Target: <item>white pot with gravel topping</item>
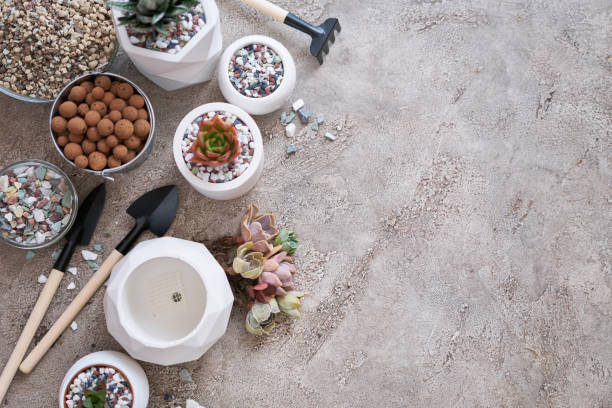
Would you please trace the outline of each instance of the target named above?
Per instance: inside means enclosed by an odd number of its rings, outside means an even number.
[[[210,80],[215,70],[217,61],[222,49],[222,37],[220,27],[219,11],[214,0],[200,0],[198,4],[187,13],[181,14],[176,21],[166,28],[171,32],[166,36],[152,32],[142,33],[130,29],[129,25],[119,25],[119,18],[124,14],[117,7],[113,7],[113,18],[117,38],[121,46],[140,72],[159,86],[168,91],[178,89],[198,83]]]
[[[263,144],[259,128],[251,116],[239,107],[225,103],[209,103],[195,108],[185,116],[178,126],[174,137],[173,152],[176,165],[183,176],[198,192],[210,198],[220,200],[228,200],[237,198],[245,194],[254,187],[263,172],[264,162]],[[203,122],[208,123],[215,120],[215,114],[230,128],[235,130],[236,138],[239,143],[239,149],[234,147],[231,141],[227,143],[213,142],[204,143],[204,149],[195,150],[194,144],[198,142],[197,147],[202,147],[203,138],[198,137],[203,127]],[[206,158],[210,164],[210,158],[219,155],[219,159],[231,159],[222,165],[208,165],[197,162],[203,154],[210,155]],[[227,145],[226,150],[219,153],[212,153],[218,144]]]
[[[292,95],[296,82],[296,69],[294,61],[288,50],[279,42],[269,37],[260,35],[251,35],[239,39],[226,48],[219,61],[217,76],[219,86],[226,100],[253,115],[261,115],[270,113],[281,108]]]
[[[106,385],[106,397],[107,405],[111,408],[146,408],[149,400],[149,384],[145,372],[137,362],[126,354],[114,351],[99,351],[85,356],[78,360],[67,372],[62,382],[59,392],[59,408],[78,408],[80,403],[89,395],[84,390],[102,391],[102,384]]]

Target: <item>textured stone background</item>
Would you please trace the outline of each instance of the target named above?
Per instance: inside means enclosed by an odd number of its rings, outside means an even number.
[[[124,208],[142,193],[161,184],[179,183],[181,206],[169,235],[204,241],[235,232],[241,211],[253,200],[263,209],[277,213],[280,225],[294,227],[303,243],[298,253],[298,286],[313,292],[303,303],[303,320],[281,324],[271,336],[262,340],[248,335],[243,328],[245,310],[234,308],[226,336],[200,360],[181,366],[159,368],[145,363],[152,389],[150,408],[184,406],[184,398],[194,398],[207,407],[277,406],[320,407],[504,406],[509,407],[611,407],[612,395],[612,278],[610,266],[611,141],[612,67],[610,24],[612,9],[607,0],[443,1],[364,1],[286,0],[277,2],[315,22],[332,15],[340,18],[344,29],[322,68],[307,53],[307,38],[232,0],[220,4],[225,45],[245,34],[263,33],[284,41],[298,63],[298,84],[294,97],[303,97],[311,111],[327,115],[323,131],[343,126],[336,143],[298,128],[297,155],[287,158],[278,113],[256,119],[265,137],[266,167],[261,181],[249,195],[227,203],[207,200],[183,183],[170,155],[173,133],[182,116],[199,104],[223,100],[215,81],[167,94],[142,77],[123,55],[114,69],[141,84],[153,101],[158,122],[154,152],[141,168],[119,177],[109,188],[107,207],[94,239],[107,255],[131,225]],[[31,376],[17,375],[5,407],[55,407],[59,384],[66,370],[80,356],[99,349],[121,349],[105,330],[101,290],[78,318],[79,330],[66,332]],[[23,252],[3,245],[0,254],[0,361],[3,365],[39,292],[35,277],[51,268],[51,247],[27,262]],[[46,130],[49,106],[25,104],[0,95],[1,126],[0,165],[24,158],[43,158],[62,165]],[[66,291],[67,278],[43,322],[48,327],[77,293]],[[70,171],[81,194],[86,194],[99,180]],[[91,273],[76,255],[78,289]],[[177,373],[184,366],[193,373],[194,382],[181,382]],[[166,403],[162,395],[175,392],[176,400]]]

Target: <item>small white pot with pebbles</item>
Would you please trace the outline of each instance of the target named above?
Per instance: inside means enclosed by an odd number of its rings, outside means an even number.
[[[215,70],[218,58],[222,50],[222,39],[218,9],[214,0],[180,0],[170,9],[164,9],[169,3],[161,0],[138,1],[134,0],[118,0],[111,3],[114,9],[113,16],[117,37],[121,46],[141,73],[159,86],[168,91],[178,89],[198,83],[210,80]],[[185,12],[177,14],[181,9]],[[130,20],[122,25],[122,21]]]
[[[239,39],[230,45],[220,57],[217,75],[220,88],[226,100],[253,115],[260,115],[267,114],[281,108],[292,94],[296,83],[296,69],[294,61],[288,50],[279,42],[269,37],[258,35],[251,35]]]
[[[67,372],[62,382],[59,392],[59,408],[78,408],[84,400],[89,400],[95,406],[105,398],[108,408],[146,408],[149,400],[149,384],[145,372],[137,362],[125,354],[114,351],[100,351],[85,356],[77,361]]]
[[[173,152],[176,164],[182,175],[198,192],[212,199],[227,200],[238,198],[254,187],[263,172],[264,162],[263,144],[259,128],[251,116],[239,107],[225,103],[209,103],[195,108],[185,116],[178,126],[174,137]]]

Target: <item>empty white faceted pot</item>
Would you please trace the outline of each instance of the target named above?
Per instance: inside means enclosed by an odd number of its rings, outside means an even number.
[[[104,308],[108,331],[134,359],[162,365],[173,365],[198,359],[225,333],[234,299],[224,271],[203,244],[170,237],[164,237],[142,242],[132,249],[113,269],[104,300]]]
[[[280,109],[292,95],[296,82],[296,68],[294,60],[288,50],[279,42],[269,37],[261,35],[250,35],[237,40],[227,47],[219,59],[219,64],[217,72],[217,78],[221,92],[228,102],[241,108],[250,114],[257,115],[264,115]],[[255,98],[242,95],[231,83],[228,73],[229,64],[233,55],[242,48],[251,44],[260,44],[265,45],[274,50],[282,60],[284,73],[283,79],[277,89],[266,96],[261,98]]]
[[[217,62],[222,50],[222,37],[220,27],[219,11],[214,0],[200,0],[203,6],[206,19],[206,23],[202,29],[193,36],[178,53],[174,54],[139,47],[132,44],[125,27],[118,24],[118,18],[121,14],[119,10],[113,10],[113,19],[118,40],[122,48],[126,53],[140,72],[159,86],[168,91],[174,90],[198,83],[210,80],[217,66]]]
[[[91,367],[101,367],[112,368],[120,372],[127,382],[133,397],[132,408],[147,408],[149,397],[149,384],[145,373],[140,365],[126,354],[114,351],[99,351],[87,355],[78,360],[67,372],[62,382],[59,392],[59,408],[67,408],[68,406],[65,401],[65,396],[68,390],[68,386],[72,383],[78,374]],[[74,407],[77,406],[75,402]]]

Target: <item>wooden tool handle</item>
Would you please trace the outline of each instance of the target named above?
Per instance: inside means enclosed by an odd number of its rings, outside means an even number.
[[[18,340],[0,376],[0,404],[1,404],[23,358],[41,322],[60,283],[64,273],[53,268],[46,283],[42,290],[34,307]]]
[[[123,256],[120,252],[115,249],[94,274],[68,307],[37,345],[23,361],[19,368],[20,371],[27,374],[31,372],[46,353],[51,348],[55,342],[72,322],[78,314],[95,293],[104,283],[109,276],[113,267]]]
[[[241,0],[246,4],[270,16],[283,24],[288,13],[288,11],[266,0]]]

